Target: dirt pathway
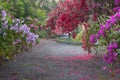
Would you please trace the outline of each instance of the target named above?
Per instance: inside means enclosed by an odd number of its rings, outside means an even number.
[[[79,46],[75,46],[71,45],[63,44],[58,43],[53,40],[47,40],[43,39],[45,40],[41,40],[40,44],[39,44],[28,52],[25,52],[17,55],[15,62],[6,62],[1,66],[0,67],[0,80],[120,80],[120,67],[116,68],[116,74],[114,77],[109,74],[108,71],[105,71],[101,68],[105,65],[103,61],[102,63],[102,59],[101,57],[97,57],[93,55],[87,55],[87,53],[83,51],[81,47]]]

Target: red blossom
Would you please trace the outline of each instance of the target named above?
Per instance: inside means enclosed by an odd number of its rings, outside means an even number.
[[[63,1],[59,1],[59,2],[56,8],[51,11],[53,12],[49,13],[49,17],[47,21],[47,25],[51,27],[51,29],[55,29],[56,24],[58,27],[61,27],[63,33],[69,33],[74,31],[78,26],[78,24],[80,24],[85,21],[87,21],[89,16],[88,17],[89,11],[89,6],[87,1],[89,0],[79,0],[81,1],[77,0],[67,0]]]
[[[62,32],[65,33],[74,33],[78,26],[79,23],[80,25],[84,23],[87,23],[90,17],[89,14],[90,14],[91,6],[89,4],[89,0],[65,0],[63,1],[59,1],[56,8],[55,9],[51,9],[53,10],[49,13],[49,17],[47,21],[47,26],[51,27],[52,34],[53,33],[57,33],[56,31],[58,31],[58,33],[60,33],[59,31],[60,31],[59,29],[60,29],[61,29],[61,33]],[[84,24],[85,32],[82,38],[82,41],[84,50],[88,50],[90,53],[90,46],[88,44],[88,40],[87,42],[86,35],[88,38],[88,30],[87,30],[89,26],[88,24]],[[94,20],[96,20],[96,15],[93,16]],[[74,34],[72,36],[74,39],[76,35]],[[55,28],[59,28],[57,29]],[[56,26],[58,27],[55,27]]]

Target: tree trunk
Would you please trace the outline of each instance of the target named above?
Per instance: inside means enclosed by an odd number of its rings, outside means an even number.
[[[69,42],[70,42],[71,36],[71,35],[72,34],[68,33]]]

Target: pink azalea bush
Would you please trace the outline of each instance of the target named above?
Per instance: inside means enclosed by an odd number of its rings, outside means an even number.
[[[120,44],[119,46],[120,42],[120,37],[119,39],[120,33],[120,25],[119,27],[120,21],[120,5],[119,7],[120,3],[120,0],[114,0],[114,6],[116,7],[113,7],[112,14],[110,15],[111,16],[105,15],[109,18],[104,22],[101,21],[99,28],[95,31],[97,32],[94,32],[90,35],[89,40],[91,44],[95,44],[98,43],[102,46],[105,46],[106,47],[106,51],[104,52],[103,59],[107,64],[114,66],[115,64],[115,63],[119,62],[120,56]],[[101,43],[98,41],[103,41],[103,43]],[[106,67],[103,68],[106,69]]]

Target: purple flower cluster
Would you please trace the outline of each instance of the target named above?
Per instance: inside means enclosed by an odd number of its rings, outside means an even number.
[[[15,42],[14,40],[12,44],[15,45],[21,42],[21,39],[17,39]]]
[[[114,42],[115,43],[110,43],[107,48],[107,49],[109,53],[113,53],[115,49],[119,48],[118,47],[118,43]]]
[[[20,23],[20,19],[14,19],[13,22],[14,24],[19,23]]]
[[[117,7],[120,3],[120,0],[114,0],[116,6],[117,4]]]
[[[32,44],[34,46],[36,42],[36,40],[38,37],[39,36],[35,34],[31,32],[30,33],[30,29],[26,24],[18,26],[20,25],[16,24],[9,29],[14,30],[17,32],[23,32],[23,36],[26,35],[27,35],[26,40],[26,41],[28,44]]]
[[[97,34],[95,34],[99,36],[96,38],[99,38],[101,36],[105,37],[106,36],[105,27],[104,25],[100,25],[100,29],[99,29]]]
[[[91,34],[90,37],[90,42],[92,43],[96,43],[97,42],[97,38],[98,40],[102,35],[102,37],[106,37],[107,35],[106,36],[106,31],[109,31],[113,26],[115,24],[120,20],[120,10],[117,10],[119,11],[115,14],[111,16],[110,15],[110,19],[108,19],[104,25],[100,25],[100,27],[97,33],[98,34]],[[117,42],[115,41],[111,43],[110,43],[107,48],[107,52],[108,51],[104,56],[104,61],[108,63],[109,64],[110,64],[117,60],[118,56],[117,50],[119,47]],[[115,0],[118,1],[119,1],[120,4],[120,0]]]
[[[29,34],[30,32],[30,28],[28,28],[28,26],[24,24],[25,25],[21,25],[20,27],[20,31],[23,31],[23,34]]]
[[[22,31],[24,36],[24,34],[27,35],[26,41],[28,44],[32,44],[34,46],[36,42],[36,40],[38,37],[38,35],[31,32],[30,33],[30,28],[26,25],[25,24],[20,26],[20,31]]]
[[[1,13],[1,19],[3,28],[7,28],[8,27],[7,23],[8,25],[8,21],[7,18],[6,20],[7,14],[5,10],[2,10]]]
[[[110,43],[107,48],[108,52],[108,53],[104,55],[104,61],[108,63],[109,64],[113,63],[116,59],[117,61],[118,52],[117,54],[116,49],[118,49],[118,43],[114,42],[112,43]]]
[[[115,53],[106,53],[104,56],[104,61],[109,64],[110,64],[117,60],[118,53],[114,52]]]
[[[96,36],[97,35],[93,34],[91,35],[90,36],[90,42],[92,43],[96,43],[97,42],[96,37]]]
[[[31,32],[30,33],[30,28],[25,24],[21,25],[20,22],[20,20],[16,19],[18,20],[13,20],[13,24],[14,23],[16,24],[12,26],[11,27],[10,29],[15,31],[18,32],[23,32],[23,36],[27,35],[26,40],[26,41],[28,44],[32,44],[34,46],[36,42],[36,40],[38,37],[39,36],[35,34]]]
[[[17,23],[9,28],[11,29],[9,30],[13,30],[17,32],[20,32],[19,24]]]
[[[91,43],[95,43],[97,41],[93,41],[99,39],[100,36],[105,37],[106,35],[106,31],[111,29],[112,26],[119,20],[120,20],[120,11],[119,11],[114,15],[110,16],[110,19],[107,20],[105,25],[101,24],[100,26],[100,30],[99,28],[97,35],[96,33],[93,38],[93,33],[90,37],[90,41]],[[96,39],[95,40],[95,38],[96,38]]]
[[[16,33],[23,32],[23,38],[26,34],[27,35],[26,40],[27,43],[30,44],[35,45],[36,41],[36,40],[38,37],[39,36],[35,34],[31,32],[30,33],[30,28],[25,24],[21,24],[21,23],[20,19],[14,19],[13,22],[13,24],[10,28],[10,30],[14,30]],[[4,28],[8,28],[7,27],[8,20],[6,18],[7,14],[5,10],[2,10],[1,13],[1,21],[3,22],[2,25]],[[13,44],[18,44],[16,43],[22,42],[18,39],[15,41],[13,41]]]
[[[120,11],[120,7],[117,7],[113,8],[113,11],[116,12]]]
[[[99,29],[97,34],[91,34],[90,37],[90,42],[92,43],[96,43],[98,41],[96,40],[100,38],[100,36],[105,37],[106,35],[106,31],[105,33],[106,29],[104,24],[103,26],[101,23],[100,28],[101,29]]]
[[[7,15],[6,11],[4,10],[2,10],[1,13],[2,17],[6,17]]]
[[[26,40],[26,41],[28,44],[32,43],[33,47],[35,45],[36,41],[36,40],[38,37],[39,36],[35,34],[30,32],[30,34],[29,32]]]

